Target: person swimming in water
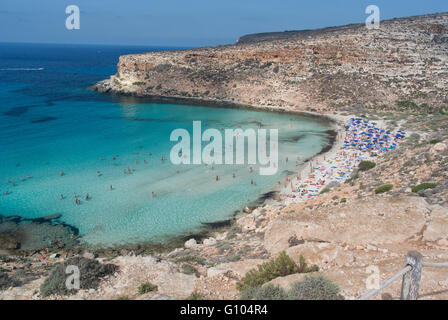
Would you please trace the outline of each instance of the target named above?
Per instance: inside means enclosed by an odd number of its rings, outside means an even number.
[[[61,178],[64,174],[64,173],[65,172],[61,171],[60,174]]]
[[[89,194],[86,194],[85,200],[88,201],[89,199]]]
[[[60,198],[61,201],[62,199],[63,201],[64,197],[61,193]]]
[[[155,198],[155,194],[156,193],[152,192],[152,198]]]
[[[110,190],[112,191],[113,190],[113,186],[111,184],[110,186]]]
[[[219,181],[219,176],[216,176],[216,181]]]

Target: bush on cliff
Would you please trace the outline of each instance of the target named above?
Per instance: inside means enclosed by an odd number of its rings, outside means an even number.
[[[42,284],[40,288],[41,295],[44,297],[54,294],[65,295],[76,293],[76,289],[69,290],[66,285],[67,278],[74,273],[66,273],[67,267],[70,266],[75,266],[79,268],[80,282],[80,289],[96,289],[98,286],[101,278],[113,273],[119,268],[112,264],[100,264],[97,260],[80,257],[75,257],[67,260],[63,263],[56,265]]]
[[[423,183],[416,186],[412,187],[412,192],[417,193],[421,191],[423,191],[429,189],[433,189],[438,185],[435,183]]]
[[[381,186],[375,189],[375,194],[379,194],[387,192],[393,189],[393,185],[389,184],[387,184],[382,186]]]
[[[342,300],[343,298],[339,293],[339,287],[331,281],[321,275],[316,276],[307,276],[303,281],[299,282],[293,284],[291,289],[288,293],[288,299],[291,300]]]
[[[286,291],[282,287],[271,284],[269,284],[259,287],[249,287],[243,291],[240,297],[241,300],[344,300],[343,296],[339,294],[339,287],[331,281],[321,275],[316,275],[312,276],[307,276],[303,281],[292,283],[291,288]]]
[[[200,293],[196,291],[195,291],[191,293],[190,296],[187,297],[186,300],[204,300],[204,298],[203,294]]]
[[[367,171],[374,168],[376,165],[376,163],[371,161],[361,161],[359,164],[359,170],[362,171]]]
[[[308,267],[303,256],[300,256],[299,264],[296,264],[283,250],[277,259],[258,265],[257,268],[250,270],[237,284],[237,289],[242,292],[251,287],[259,287],[268,282],[278,277],[282,277],[297,273],[307,273],[319,270],[317,266]]]
[[[195,274],[194,275],[198,276],[199,274],[196,268],[189,264],[183,264],[181,268],[182,269],[182,273],[189,275]]]
[[[158,286],[150,283],[149,282],[145,282],[145,283],[140,284],[138,288],[138,293],[141,295],[151,292],[156,291],[158,290]]]

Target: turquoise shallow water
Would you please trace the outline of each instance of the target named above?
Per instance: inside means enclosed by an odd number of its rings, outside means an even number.
[[[2,44],[0,48],[0,162],[0,214],[33,218],[60,213],[63,221],[78,228],[85,241],[92,244],[110,245],[152,240],[159,241],[167,237],[197,230],[202,223],[223,220],[268,191],[290,171],[297,170],[296,155],[305,159],[319,152],[327,142],[328,124],[314,119],[291,115],[232,109],[145,103],[128,98],[112,97],[88,91],[87,87],[113,73],[119,55],[128,52],[142,52],[159,48],[87,47],[70,47],[10,45]],[[184,128],[191,132],[193,120],[199,120],[209,128],[257,128],[261,123],[263,129],[279,129],[280,170],[273,176],[259,176],[256,164],[253,173],[249,173],[249,165],[232,166],[176,165],[160,160],[162,156],[169,158],[169,151],[175,143],[168,140],[173,129]],[[79,195],[80,205],[75,204],[74,192]],[[156,198],[152,199],[151,192],[156,192]],[[256,186],[251,185],[251,178],[256,182]],[[123,174],[129,168],[132,174]],[[85,201],[87,192],[91,200]],[[283,161],[287,156],[292,161]],[[221,177],[216,183],[215,176]]]

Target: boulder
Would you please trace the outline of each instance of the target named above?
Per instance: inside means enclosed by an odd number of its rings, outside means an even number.
[[[255,217],[251,214],[237,220],[237,225],[241,226],[243,231],[247,232],[248,231],[255,230],[256,228],[256,221]]]
[[[292,247],[286,250],[286,253],[297,263],[299,263],[301,254],[304,257],[308,266],[317,265],[320,267],[324,265],[328,265],[342,267],[346,267],[351,265],[355,261],[355,257],[353,253],[349,251],[345,251],[344,248],[335,244],[327,243],[308,242],[304,244]]]
[[[85,252],[82,254],[82,258],[83,257],[87,259],[94,259],[96,258],[95,254],[94,254],[90,252]]]
[[[217,240],[215,238],[211,237],[207,239],[204,239],[203,241],[203,245],[206,246],[213,246],[217,244]]]
[[[185,242],[184,247],[185,245],[185,248],[189,249],[193,248],[197,248],[199,245],[196,241],[196,240],[192,238],[192,239],[189,240]]]

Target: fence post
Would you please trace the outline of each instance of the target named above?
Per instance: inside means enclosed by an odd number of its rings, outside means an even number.
[[[415,251],[411,251],[407,253],[405,260],[405,266],[411,266],[412,270],[403,275],[403,278],[401,294],[401,300],[417,300],[420,283],[421,279],[422,271],[422,256],[419,252]]]

